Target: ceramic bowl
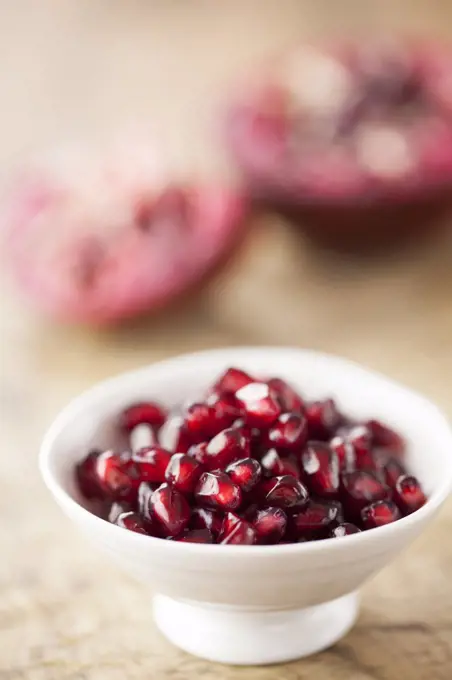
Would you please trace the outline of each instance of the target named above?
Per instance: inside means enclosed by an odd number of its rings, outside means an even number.
[[[433,403],[399,384],[346,360],[308,351],[280,348],[230,348],[181,356],[105,381],[83,394],[63,410],[45,435],[40,454],[40,467],[46,484],[65,513],[110,559],[142,582],[154,595],[154,615],[158,628],[175,644],[189,652],[211,660],[235,664],[263,664],[286,661],[308,655],[332,645],[348,631],[357,618],[360,587],[405,548],[431,521],[449,493],[452,481],[452,432],[444,416]],[[85,509],[74,482],[74,466],[93,445],[107,448],[113,444],[113,422],[120,411],[134,401],[152,397],[172,407],[198,395],[222,371],[233,364],[259,376],[283,376],[309,398],[333,396],[346,414],[359,418],[376,417],[403,433],[408,443],[408,466],[423,484],[429,500],[420,510],[390,525],[346,537],[301,544],[266,546],[203,545],[167,541],[126,531],[95,516]]]

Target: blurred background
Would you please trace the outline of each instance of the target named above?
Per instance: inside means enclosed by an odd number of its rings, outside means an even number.
[[[189,677],[205,662],[188,660],[148,631],[148,610],[135,583],[117,589],[118,573],[105,569],[101,585],[95,578],[103,558],[88,553],[70,532],[44,491],[35,466],[40,437],[55,414],[71,398],[100,379],[181,352],[236,344],[275,344],[305,347],[340,354],[383,372],[431,396],[452,416],[449,374],[452,370],[452,212],[433,213],[427,228],[430,238],[410,239],[403,247],[353,254],[317,244],[294,222],[271,210],[255,212],[248,218],[246,235],[228,265],[182,301],[153,314],[104,328],[59,322],[42,314],[32,301],[23,296],[10,273],[10,250],[4,248],[0,295],[0,367],[1,441],[0,468],[5,483],[0,498],[0,541],[5,558],[0,561],[0,620],[8,623],[0,631],[0,678],[100,678],[143,677],[148,654],[155,654],[156,677],[169,677],[176,663],[185,669],[180,677]],[[318,0],[139,1],[80,0],[76,2],[15,0],[0,3],[2,122],[0,129],[0,166],[4,178],[31,153],[77,140],[90,143],[131,125],[149,126],[171,167],[188,175],[219,181],[231,175],[231,165],[218,139],[218,122],[228,91],[260,58],[294,40],[415,34],[452,43],[452,4],[447,0],[398,0],[322,2]],[[450,531],[452,506],[414,552],[418,564],[432,567],[419,573],[408,556],[371,586],[373,610],[363,615],[369,624],[383,617],[389,596],[397,599],[401,619],[416,617],[417,605],[409,602],[408,591],[426,592],[421,615],[433,626],[440,620],[452,626],[452,593],[444,571],[452,562]],[[442,671],[427,677],[446,678],[452,674],[452,647],[437,636],[397,632],[393,635],[413,654],[421,650],[417,668]],[[389,652],[383,661],[376,632],[374,652],[362,652],[369,667],[399,662],[399,670],[411,669]],[[130,605],[135,634],[123,632],[114,617],[118,607]],[[342,678],[349,662],[326,657],[327,678]],[[382,678],[398,678],[388,664]],[[203,677],[214,677],[206,664]],[[43,560],[42,568],[36,569],[36,556]]]

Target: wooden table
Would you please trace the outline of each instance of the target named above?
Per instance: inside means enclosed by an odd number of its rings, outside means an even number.
[[[124,576],[77,535],[43,488],[35,465],[41,435],[58,409],[81,390],[111,374],[184,351],[240,343],[272,343],[311,347],[342,354],[389,374],[430,395],[452,416],[452,259],[451,236],[438,237],[423,247],[380,260],[353,260],[314,250],[300,235],[273,216],[258,220],[245,248],[233,267],[193,301],[164,315],[114,331],[99,332],[55,326],[25,306],[7,281],[2,282],[0,322],[2,355],[0,381],[1,426],[0,561],[0,678],[36,680],[210,679],[363,680],[444,680],[452,678],[452,501],[424,537],[365,588],[362,614],[356,628],[334,648],[313,658],[278,668],[230,668],[213,665],[176,650],[157,633],[150,618],[150,604],[142,587]],[[93,137],[132,120],[150,119],[174,163],[204,171],[220,170],[209,123],[215,102],[228,81],[267,48],[295,37],[410,28],[451,38],[452,5],[447,1],[416,2],[381,1],[377,3],[270,0],[214,2],[81,0],[77,2],[15,0],[0,6],[2,125],[0,132],[0,161],[5,169],[26,151],[73,137]]]

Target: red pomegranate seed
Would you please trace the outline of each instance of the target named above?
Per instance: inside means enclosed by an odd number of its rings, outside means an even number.
[[[376,472],[379,468],[380,454],[375,452],[372,446],[372,437],[369,428],[365,425],[354,425],[350,427],[342,427],[338,429],[338,436],[334,437],[330,443],[337,452],[340,458],[341,468],[346,471],[352,471],[355,469],[366,469]]]
[[[193,492],[196,485],[203,470],[202,466],[192,457],[186,454],[176,453],[171,458],[166,469],[165,476],[166,481],[170,483],[175,489],[184,493],[189,493]]]
[[[342,474],[342,489],[341,487],[342,498],[347,516],[359,523],[361,510],[366,506],[380,500],[388,500],[390,497],[390,490],[375,474],[369,471],[361,471],[347,472]]]
[[[348,439],[347,436],[337,435],[330,440],[329,444],[331,448],[336,454],[338,457],[340,470],[350,472],[356,470],[356,459],[354,447]]]
[[[362,532],[357,526],[349,522],[345,522],[338,525],[331,530],[329,536],[333,538],[341,537]]]
[[[280,403],[281,407],[284,412],[295,413],[303,413],[305,406],[303,400],[293,388],[285,381],[279,378],[272,378],[266,382],[276,394]]]
[[[398,479],[402,476],[407,474],[407,471],[399,460],[395,458],[391,458],[385,462],[383,468],[383,476],[386,483],[391,488],[395,486]]]
[[[414,476],[404,475],[398,479],[393,490],[394,495],[394,499],[402,512],[406,515],[416,511],[426,503],[426,497],[423,492],[419,482]]]
[[[307,404],[305,413],[308,423],[309,439],[316,440],[325,441],[331,438],[341,421],[341,416],[333,399],[327,399],[322,401],[315,401]]]
[[[105,494],[113,500],[123,500],[132,503],[136,501],[138,489],[140,482],[140,473],[137,465],[132,459],[130,454],[126,452],[122,453],[118,453],[111,451],[106,451],[96,458],[96,475]]]
[[[298,464],[294,457],[291,456],[282,458],[275,449],[270,449],[261,457],[261,465],[267,476],[274,476],[291,475],[300,480],[300,472]]]
[[[302,474],[303,479],[312,493],[320,497],[333,498],[338,496],[340,484],[339,465],[339,460],[337,455],[328,444],[320,442],[310,442],[307,447],[301,458]]]
[[[197,543],[206,544],[211,544],[214,542],[212,533],[207,529],[203,529],[187,530],[182,536],[175,539],[179,542]]]
[[[189,448],[188,453],[189,457],[194,458],[197,462],[203,466],[205,466],[206,462],[208,459],[208,455],[206,451],[208,442],[201,442],[194,445]]]
[[[256,511],[250,520],[255,530],[257,543],[272,544],[278,543],[282,538],[285,532],[287,524],[287,515],[281,508],[275,507],[268,507]]]
[[[236,398],[243,407],[245,411],[245,416],[247,424],[252,427],[266,428],[271,426],[277,419],[281,413],[281,408],[278,401],[276,393],[265,383],[259,382],[253,382],[238,390],[236,394]]]
[[[223,517],[220,513],[212,510],[200,507],[195,507],[192,512],[191,520],[189,525],[191,529],[208,529],[214,537],[217,537],[222,527]]]
[[[134,452],[144,448],[148,448],[158,444],[157,437],[152,427],[144,423],[143,424],[137,425],[129,434],[130,449]]]
[[[143,534],[148,535],[148,531],[147,531],[144,523],[138,514],[134,512],[126,512],[118,515],[114,523],[118,526],[129,530],[130,531]]]
[[[171,459],[171,453],[162,447],[150,447],[141,449],[132,455],[132,459],[139,471],[140,481],[146,481],[156,483],[161,483],[165,481],[165,471]]]
[[[132,507],[129,503],[124,503],[114,502],[111,506],[108,513],[108,521],[111,523],[116,523],[117,518],[122,514],[128,513],[132,511]]]
[[[184,416],[184,423],[185,431],[193,444],[203,441],[205,441],[216,434],[215,429],[215,412],[213,408],[206,404],[202,403],[192,403],[186,410]]]
[[[229,464],[235,460],[248,457],[250,452],[249,441],[240,429],[229,428],[219,433],[213,438],[210,441],[205,448],[203,463],[204,463],[208,470],[223,469]]]
[[[294,413],[283,413],[268,431],[267,440],[269,447],[275,447],[278,451],[289,452],[299,452],[307,442],[308,432],[307,420],[304,416]]]
[[[261,457],[262,439],[262,434],[260,429],[251,427],[244,422],[243,418],[240,418],[233,422],[232,428],[237,429],[244,435],[246,440],[247,440],[251,457],[259,458]]]
[[[291,475],[283,475],[267,479],[262,481],[258,488],[259,495],[262,501],[266,505],[284,508],[299,507],[306,503],[308,499],[308,492],[305,486],[301,482]]]
[[[227,465],[226,472],[232,480],[234,482],[240,487],[242,491],[247,492],[254,488],[259,481],[261,476],[261,466],[258,461],[252,458],[244,458]]]
[[[394,501],[378,501],[365,507],[361,512],[362,523],[365,529],[369,529],[391,523],[401,518],[401,514]]]
[[[383,449],[390,454],[396,456],[401,456],[405,450],[405,442],[402,436],[379,421],[375,420],[369,420],[366,424],[370,431],[372,438],[372,447]]]
[[[208,406],[212,409],[213,415],[212,427],[211,431],[213,436],[222,430],[232,427],[235,422],[242,416],[242,410],[233,393],[223,393],[221,394],[212,394],[207,400]]]
[[[150,425],[158,431],[166,420],[166,410],[159,405],[153,402],[142,402],[133,405],[124,411],[121,417],[121,422],[122,426],[127,432],[131,432],[137,425],[144,424]]]
[[[153,523],[151,503],[151,498],[154,492],[158,487],[158,485],[147,483],[149,482],[143,482],[139,484],[138,492],[137,505],[139,514],[148,522]]]
[[[342,522],[342,509],[340,503],[334,502],[323,502],[310,500],[304,508],[290,517],[290,534],[296,537],[297,539],[302,538],[309,540],[313,540],[327,537],[336,524]]]
[[[167,450],[175,452],[187,453],[192,443],[189,437],[184,424],[183,418],[179,416],[174,416],[167,419],[165,423],[162,427],[159,433],[159,440],[161,443]]]
[[[242,493],[240,487],[230,479],[227,473],[220,471],[208,472],[202,474],[195,489],[195,498],[199,505],[214,509],[223,510],[233,510],[239,508],[242,501]]]
[[[227,392],[235,394],[238,390],[250,383],[251,383],[255,380],[244,371],[236,368],[228,368],[226,371],[213,386],[213,391],[220,394]]]
[[[163,530],[166,535],[176,536],[182,532],[189,524],[191,512],[190,507],[182,494],[170,486],[166,482],[153,492],[150,501],[151,513]]]
[[[95,499],[102,499],[105,495],[99,483],[99,479],[96,470],[97,460],[101,453],[101,451],[93,450],[79,463],[76,466],[76,478],[78,486],[83,496],[88,500]]]
[[[252,525],[247,521],[230,512],[228,512],[223,521],[223,525],[218,540],[218,542],[224,545],[228,544],[247,545],[252,545],[256,539],[256,533]]]

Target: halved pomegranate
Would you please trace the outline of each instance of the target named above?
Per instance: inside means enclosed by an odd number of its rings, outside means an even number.
[[[273,60],[266,75],[254,79],[254,87],[247,83],[247,88],[232,107],[228,121],[228,138],[234,153],[244,171],[261,193],[267,189],[289,201],[304,202],[360,202],[384,198],[398,199],[434,188],[452,180],[452,91],[447,75],[452,63],[452,53],[426,44],[403,43],[395,44],[346,43],[329,48],[299,46]]]
[[[234,190],[225,187],[193,185],[163,180],[156,171],[153,151],[143,144],[139,150],[114,151],[97,157],[78,151],[36,164],[18,177],[11,190],[7,221],[8,258],[23,289],[42,309],[61,320],[98,324],[111,323],[159,308],[197,284],[223,260],[235,244],[241,229],[244,213],[244,202]]]
[[[368,40],[364,43],[347,41],[329,46],[298,45],[273,58],[248,79],[230,107],[226,123],[227,142],[254,195],[286,207],[309,208],[318,216],[320,208],[367,208],[371,206],[416,204],[440,193],[444,195],[452,182],[452,88],[449,75],[452,64],[452,50],[432,44],[410,41],[394,43]],[[329,213],[333,223],[331,231],[345,231],[342,217],[350,219],[350,213]],[[366,233],[368,224],[361,224],[361,230]]]

